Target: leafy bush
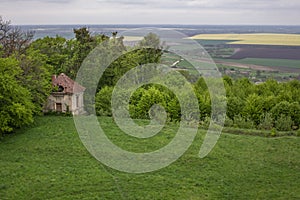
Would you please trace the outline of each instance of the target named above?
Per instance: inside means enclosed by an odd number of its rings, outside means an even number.
[[[241,114],[243,109],[245,105],[244,106],[245,102],[243,100],[238,97],[229,97],[227,101],[227,116],[231,119],[233,119],[235,115],[237,115]]]
[[[243,118],[241,115],[236,115],[234,118],[234,126],[239,128],[252,129],[255,127],[254,122],[252,120]]]
[[[135,116],[142,119],[149,119],[149,115],[148,113],[150,109],[154,104],[158,104],[165,108],[166,108],[167,102],[166,103],[167,97],[166,95],[165,95],[156,88],[153,86],[152,88],[151,86],[148,90],[144,90],[144,91],[140,100],[137,104],[134,115]]]
[[[280,102],[273,107],[270,112],[271,112],[272,116],[273,117],[275,121],[279,119],[282,115],[287,116],[291,115],[290,114],[290,103],[286,101],[282,101]]]
[[[293,125],[299,127],[300,123],[300,107],[299,102],[295,102],[291,103],[289,108],[290,110],[289,115],[290,113],[291,119],[292,119],[294,123]]]
[[[226,127],[233,127],[234,125],[234,121],[228,117],[226,117],[224,125]]]
[[[246,99],[246,103],[244,108],[243,111],[245,117],[250,119],[251,121],[255,122],[256,125],[259,124],[259,120],[263,113],[263,97],[259,96],[256,94],[250,94]]]
[[[210,119],[211,121],[210,116],[209,118],[208,116],[203,119],[205,120],[201,120],[200,123],[199,127],[203,129],[208,129],[208,128],[210,124]]]
[[[277,133],[275,128],[272,128],[271,132],[270,133],[271,136],[274,137],[276,136],[276,132]]]
[[[0,133],[4,133],[13,131],[16,128],[22,127],[23,125],[27,125],[33,122],[33,115],[34,105],[32,102],[32,97],[30,93],[26,88],[22,87],[20,83],[18,82],[17,77],[21,75],[22,71],[19,66],[19,62],[12,58],[1,59],[0,60]]]
[[[266,130],[270,130],[272,129],[274,125],[274,121],[271,114],[270,113],[266,113],[261,121],[261,122],[258,127],[259,129]]]
[[[106,86],[100,90],[96,95],[95,100],[96,114],[100,116],[112,116],[111,103],[111,98],[113,90],[113,87]]]
[[[298,129],[296,133],[296,136],[300,137],[300,129]]]
[[[291,129],[293,122],[290,116],[287,116],[282,114],[276,121],[275,124],[276,129],[280,131],[290,131],[292,128]]]
[[[229,79],[225,81],[227,96],[216,96],[215,112],[213,118],[223,113],[221,103],[219,105],[217,101],[223,102],[223,98],[227,98],[227,117],[224,124],[225,127],[234,127],[242,129],[255,129],[266,130],[265,132],[268,136],[272,135],[270,131],[274,128],[279,131],[283,131],[298,130],[300,122],[300,104],[299,100],[300,88],[298,82],[294,81],[292,85],[289,83],[279,83],[273,79],[259,85],[255,85],[247,79],[241,79],[234,81]],[[141,87],[132,94],[129,104],[129,111],[132,118],[149,119],[149,111],[154,104],[160,104],[165,110],[169,121],[180,121],[182,117],[185,118],[186,113],[181,113],[181,107],[189,108],[189,101],[183,101],[181,106],[177,98],[170,88],[168,89],[161,85],[149,84]],[[200,112],[192,110],[188,114],[192,113],[195,116],[200,117],[200,128],[206,128],[209,126],[210,118],[212,110],[211,105],[211,97],[204,79],[202,77],[192,85],[197,98]],[[113,87],[103,87],[96,96],[96,107],[97,115],[112,116],[110,100]],[[169,81],[177,83],[172,85],[180,88],[185,83],[180,80],[175,80],[173,76]],[[190,98],[184,90],[179,93],[186,99]],[[281,132],[276,132],[276,137]]]

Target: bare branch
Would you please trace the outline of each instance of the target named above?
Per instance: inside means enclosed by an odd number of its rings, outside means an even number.
[[[29,46],[34,36],[34,32],[31,31],[23,32],[20,27],[14,27],[12,26],[10,21],[4,21],[0,15],[0,47],[2,47],[3,52],[2,57],[7,57],[15,53],[19,54],[19,55],[24,53]]]

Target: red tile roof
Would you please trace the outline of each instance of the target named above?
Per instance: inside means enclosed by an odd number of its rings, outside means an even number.
[[[64,88],[63,93],[71,93],[71,94],[75,93],[79,93],[84,92],[86,88],[85,88],[73,80],[63,73],[62,72],[59,76],[53,75],[52,78],[52,85],[55,86],[60,86]]]

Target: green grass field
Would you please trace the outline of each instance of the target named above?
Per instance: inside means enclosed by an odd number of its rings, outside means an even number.
[[[279,59],[274,59],[256,58],[245,58],[243,59],[215,59],[218,60],[228,62],[240,63],[245,64],[251,64],[265,66],[282,67],[286,67],[300,69],[300,60]]]
[[[300,137],[266,138],[262,137],[239,135],[223,134],[212,152],[204,159],[199,159],[198,154],[205,132],[200,131],[188,151],[176,162],[161,170],[145,174],[129,174],[116,171],[104,166],[92,157],[83,146],[77,134],[71,117],[59,117],[50,116],[37,118],[35,124],[28,128],[19,131],[15,134],[5,136],[0,142],[0,199],[147,199],[300,199],[300,144]],[[155,149],[160,147],[172,139],[176,126],[171,124],[166,127],[162,133],[154,137],[151,142],[142,141],[140,145],[120,132],[118,128],[113,124],[111,118],[99,118],[100,122],[110,138],[118,145],[135,150]]]

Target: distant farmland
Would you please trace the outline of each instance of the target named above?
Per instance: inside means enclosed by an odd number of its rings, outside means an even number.
[[[268,45],[289,46],[300,46],[300,34],[279,34],[263,33],[260,33],[256,34],[199,34],[189,38],[193,39],[212,40],[217,40],[228,41],[227,44],[235,44],[256,45]]]
[[[258,47],[247,47],[237,48],[235,54],[234,54],[229,58],[234,59],[254,58],[279,59],[283,59],[300,60],[300,48],[281,48],[276,46],[276,49],[275,47],[271,48],[272,47],[267,48],[263,48],[256,46]]]
[[[273,59],[255,58],[247,58],[243,59],[238,59],[240,60],[234,59],[217,59],[217,60],[229,62],[236,62],[245,64],[249,64],[265,66],[280,67],[292,68],[290,71],[294,71],[292,70],[293,68],[297,69],[299,69],[295,71],[299,72],[300,66],[300,60],[296,60],[280,59]]]
[[[215,59],[216,63],[226,66],[234,66],[240,68],[247,68],[257,70],[276,71],[282,73],[295,73],[295,77],[300,71],[300,34],[286,34],[264,33],[257,33],[253,34],[200,34],[189,38],[195,40],[206,49],[213,59]]]

